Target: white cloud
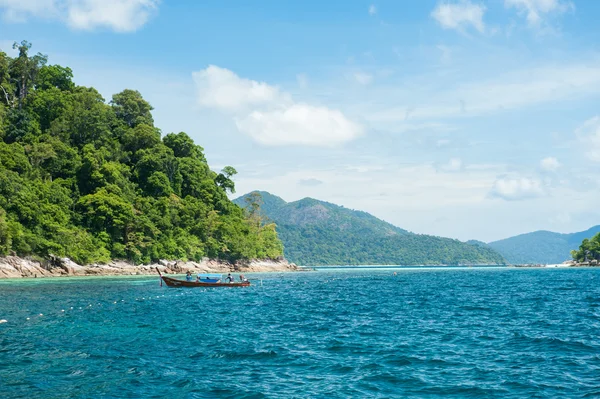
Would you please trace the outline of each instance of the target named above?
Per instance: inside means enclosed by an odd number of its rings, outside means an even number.
[[[357,72],[353,74],[353,79],[358,83],[362,85],[367,85],[371,83],[373,79],[373,76],[369,74],[361,72]]]
[[[373,4],[371,4],[368,11],[371,16],[375,15],[377,13],[377,9],[375,5]]]
[[[0,9],[4,10],[3,16],[6,20],[14,22],[24,22],[30,17],[57,19],[64,22],[73,29],[80,30],[92,30],[98,28],[108,28],[118,32],[129,32],[137,30],[143,26],[157,9],[160,0],[0,0]]]
[[[545,14],[556,13],[560,14],[572,9],[574,9],[574,5],[571,1],[555,0],[505,0],[505,7],[510,8],[516,8],[520,14],[525,15],[528,23],[531,26],[539,26]]]
[[[512,201],[538,197],[544,195],[544,190],[541,182],[539,179],[523,177],[516,178],[504,177],[496,180],[493,185],[489,195],[492,197]]]
[[[268,104],[283,100],[288,103],[292,100],[282,93],[278,87],[268,85],[267,83],[241,78],[233,72],[227,69],[212,65],[205,69],[192,74],[198,90],[198,100],[201,106],[212,107],[229,111],[237,111],[245,109],[249,107]]]
[[[590,160],[596,162],[600,162],[600,116],[596,116],[584,122],[580,127],[576,129],[576,135],[584,150],[586,157]]]
[[[540,161],[540,166],[543,170],[551,172],[556,171],[561,165],[559,161],[554,157],[546,157]]]
[[[0,0],[0,9],[4,9],[3,17],[7,20],[13,22],[22,22],[26,20],[28,16],[32,15],[34,16],[51,17],[56,13],[58,4],[57,0]]]
[[[129,32],[137,30],[147,23],[152,14],[156,11],[158,4],[158,0],[70,0],[68,3],[68,23],[72,28],[82,30],[90,30],[101,27],[107,27],[119,32]]]
[[[312,146],[329,146],[352,140],[362,134],[362,127],[350,121],[339,111],[329,109],[325,107],[317,107],[306,104],[294,104],[288,107],[272,111],[254,111],[244,118],[236,119],[236,125],[240,131],[249,135],[259,142],[266,145],[283,145],[296,144]]]
[[[242,78],[229,70],[215,66],[210,67],[192,74],[198,90],[198,101],[201,106],[218,109],[232,114],[238,130],[264,145],[284,145],[331,146],[352,140],[361,135],[363,131],[362,127],[346,118],[341,111],[325,107],[295,102],[290,94],[266,83]]]
[[[484,32],[485,28],[483,17],[486,9],[483,5],[471,3],[469,0],[463,0],[457,3],[440,2],[430,15],[445,29],[452,29],[462,31],[470,25],[480,32]]]

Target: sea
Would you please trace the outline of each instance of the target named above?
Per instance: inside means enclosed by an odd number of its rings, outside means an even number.
[[[489,398],[600,398],[600,268],[563,269],[481,268],[344,268],[280,274],[250,274],[251,288],[176,289],[160,286],[158,277],[78,278],[0,280],[0,343],[0,398]]]

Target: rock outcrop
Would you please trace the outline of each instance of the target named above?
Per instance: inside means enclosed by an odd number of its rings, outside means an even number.
[[[107,264],[80,265],[67,258],[61,258],[52,256],[47,260],[42,261],[14,256],[0,257],[0,278],[25,278],[75,276],[107,276],[130,275],[155,275],[157,267],[164,274],[182,274],[188,271],[195,273],[259,272],[284,272],[301,270],[295,265],[282,258],[273,260],[249,260],[232,263],[205,258],[200,262],[189,262],[160,260],[157,264],[141,265],[134,265],[128,262],[120,260],[114,260]]]
[[[563,262],[563,266],[564,265],[575,267],[585,267],[590,266],[595,267],[600,266],[600,262],[595,259],[590,261],[578,262],[574,260],[570,260]]]

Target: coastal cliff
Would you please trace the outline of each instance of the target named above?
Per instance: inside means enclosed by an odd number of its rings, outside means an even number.
[[[0,257],[0,278],[25,278],[48,277],[91,276],[147,275],[156,275],[156,267],[164,274],[182,274],[188,271],[195,273],[261,272],[280,272],[299,271],[298,267],[284,259],[250,260],[240,261],[233,263],[205,258],[201,262],[163,261],[154,264],[140,265],[135,265],[129,262],[118,260],[114,260],[106,264],[79,265],[68,258],[61,258],[53,257],[46,261],[42,261],[14,256]]]

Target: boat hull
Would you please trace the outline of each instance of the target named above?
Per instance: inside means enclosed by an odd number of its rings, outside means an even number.
[[[238,287],[247,287],[251,285],[249,281],[248,282],[220,283],[209,283],[194,281],[188,281],[176,279],[170,277],[164,276],[160,276],[164,282],[168,287],[177,288],[188,288],[201,287],[205,288],[214,287],[231,287],[229,288]]]

